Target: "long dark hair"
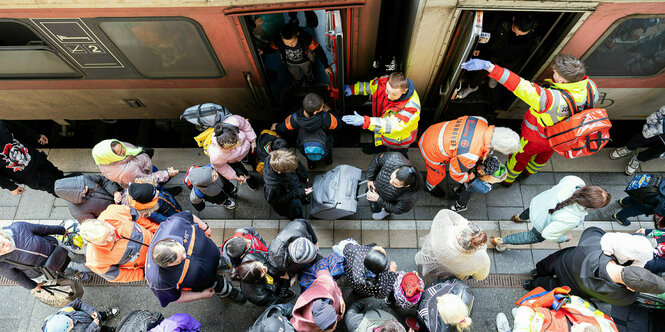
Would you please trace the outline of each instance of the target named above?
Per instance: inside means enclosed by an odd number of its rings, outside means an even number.
[[[244,262],[231,271],[230,276],[233,279],[238,280],[244,283],[256,283],[262,279],[262,275],[263,273],[262,269],[263,265],[259,262],[254,260],[250,260],[245,262]]]
[[[363,265],[365,269],[373,273],[376,277],[365,277],[365,286],[372,288],[378,286],[378,280],[379,274],[385,271],[388,265],[388,262],[385,251],[382,247],[376,247],[373,248],[367,253],[363,261]]]
[[[607,191],[600,187],[588,185],[581,188],[573,193],[571,197],[557,204],[554,209],[549,209],[549,214],[551,214],[558,210],[571,204],[576,203],[586,208],[596,209],[606,206],[611,200],[611,195]]]
[[[420,173],[415,167],[408,165],[403,165],[397,169],[396,176],[397,180],[398,180],[407,186],[409,192],[417,192],[421,190],[422,184],[422,177]]]

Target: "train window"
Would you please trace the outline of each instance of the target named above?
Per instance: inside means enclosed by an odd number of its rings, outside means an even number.
[[[27,26],[21,23],[14,21],[0,21],[0,78],[36,78],[81,77],[82,75],[65,62],[48,44]]]
[[[598,45],[585,60],[588,70],[588,74],[592,76],[651,76],[660,72],[665,66],[665,17],[655,17],[641,17],[624,19],[615,23],[608,31]]]
[[[99,27],[142,75],[151,78],[184,78],[201,77],[210,78],[223,76],[223,71],[200,27],[194,22],[184,18],[169,18],[111,19],[105,18],[99,23]]]

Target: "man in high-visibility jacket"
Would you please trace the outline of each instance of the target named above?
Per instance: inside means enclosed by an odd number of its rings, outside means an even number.
[[[477,116],[463,116],[457,119],[432,125],[422,134],[418,144],[420,151],[424,158],[427,170],[426,187],[431,194],[437,197],[442,197],[445,193],[437,186],[445,177],[446,173],[445,169],[448,167],[451,178],[460,183],[465,183],[474,179],[475,175],[473,170],[478,162],[483,160],[493,149],[506,155],[515,152],[519,149],[519,135],[509,128],[490,126],[485,118]]]
[[[531,107],[525,115],[521,130],[520,152],[511,155],[507,163],[508,175],[503,184],[511,185],[522,171],[526,168],[526,176],[538,173],[547,162],[555,151],[549,145],[545,132],[545,127],[549,127],[570,116],[571,113],[564,98],[559,90],[565,90],[570,93],[579,109],[584,109],[587,98],[593,98],[598,103],[599,94],[595,83],[587,77],[584,63],[570,54],[562,54],[555,57],[552,64],[553,78],[545,80],[552,88],[545,88],[524,79],[506,69],[484,60],[472,59],[462,64],[462,68],[470,71],[485,70],[489,71],[489,77],[495,79]],[[587,85],[590,86],[593,96],[587,96]]]
[[[374,132],[374,147],[363,148],[363,152],[368,153],[383,152],[386,148],[398,151],[405,155],[408,147],[416,141],[421,108],[420,101],[413,82],[401,73],[396,72],[389,75],[378,77],[369,82],[358,82],[353,85],[345,85],[345,95],[372,95],[372,116],[362,116],[356,112],[352,115],[343,116],[342,120],[348,125],[361,126]]]

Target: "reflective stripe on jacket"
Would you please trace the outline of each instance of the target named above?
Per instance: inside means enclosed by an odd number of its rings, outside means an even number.
[[[408,79],[407,92],[397,100],[393,101],[387,98],[386,87],[389,76],[383,76],[376,78],[369,82],[358,82],[351,87],[353,95],[372,95],[372,117],[365,116],[362,128],[371,130],[375,133],[374,138],[376,146],[383,145],[395,149],[406,148],[416,140],[421,106],[419,98],[412,81]]]
[[[522,127],[522,134],[528,141],[548,144],[543,127],[548,127],[572,115],[564,98],[559,90],[565,90],[569,92],[577,104],[578,109],[583,109],[587,98],[587,84],[590,84],[594,95],[595,102],[599,101],[599,94],[596,84],[586,76],[580,81],[568,83],[556,83],[549,79],[545,80],[553,88],[544,88],[536,84],[524,79],[507,69],[496,65],[488,77],[495,79],[531,107],[526,113]]]
[[[469,180],[468,171],[474,168],[477,162],[483,158],[490,150],[490,144],[495,127],[489,125],[486,119],[476,116],[464,116],[457,119],[432,125],[422,134],[421,152],[427,162],[436,165],[449,165],[450,178],[463,184]]]

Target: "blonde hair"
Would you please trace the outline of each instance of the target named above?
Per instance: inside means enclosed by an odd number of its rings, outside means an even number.
[[[469,328],[472,324],[472,320],[468,315],[468,308],[461,298],[459,296],[451,294],[446,294],[437,298],[437,310],[444,323],[456,327],[459,332]]]
[[[291,172],[296,170],[298,166],[298,160],[294,152],[287,150],[280,149],[270,152],[270,164],[273,169],[277,172],[282,173],[286,173]]]
[[[108,236],[109,230],[107,225],[109,225],[106,221],[102,220],[94,219],[89,219],[84,222],[80,224],[80,231],[79,233],[83,239],[94,244],[95,243],[105,242]]]

